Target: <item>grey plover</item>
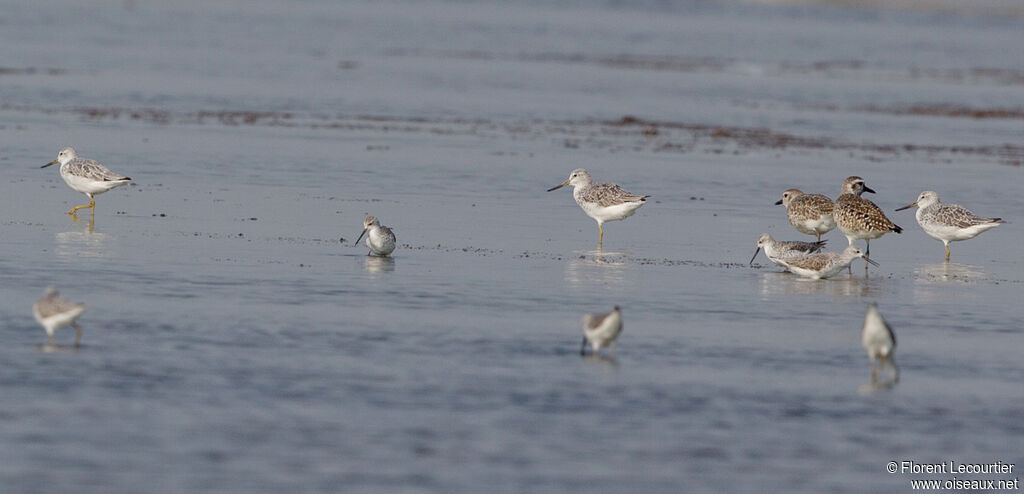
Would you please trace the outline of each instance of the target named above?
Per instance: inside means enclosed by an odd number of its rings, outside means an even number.
[[[862,192],[875,192],[866,186],[862,178],[855,176],[850,176],[843,182],[840,196],[836,199],[833,216],[838,227],[848,239],[850,246],[857,239],[864,239],[866,243],[865,255],[870,256],[870,240],[878,238],[889,232],[901,233],[902,229],[887,218],[880,208],[872,202],[861,197]]]
[[[836,224],[833,216],[834,202],[829,198],[820,194],[805,194],[798,189],[789,189],[784,191],[780,200],[774,204],[779,205],[785,205],[789,222],[796,230],[802,233],[816,236],[816,240],[821,241],[821,235],[835,228]]]

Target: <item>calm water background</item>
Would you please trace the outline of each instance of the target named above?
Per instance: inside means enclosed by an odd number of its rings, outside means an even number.
[[[385,2],[57,2],[0,2],[0,202],[3,206],[0,300],[0,481],[4,492],[452,492],[905,491],[911,479],[953,477],[885,473],[890,460],[1021,463],[1022,354],[1021,175],[1024,91],[1021,13],[1013,2],[982,2],[973,10],[930,1],[910,10],[716,2]],[[882,267],[822,282],[804,281],[770,266],[746,266],[759,233],[799,240],[775,202],[787,187],[836,196],[842,179],[853,174],[864,176],[877,202],[906,232],[874,241],[871,255]],[[1011,223],[953,248],[953,264],[944,264],[941,244],[923,235],[910,211],[894,213],[924,189]],[[606,226],[605,253],[595,253],[597,230],[565,191],[543,192],[578,166],[652,199],[633,218]],[[66,187],[54,168],[38,169],[67,144],[135,180],[99,198],[95,222],[70,220],[63,212],[86,198]],[[31,317],[31,305],[49,283],[86,305],[84,346],[77,352],[39,352],[45,335]],[[866,304],[875,300],[897,334],[901,380],[892,390],[869,391],[868,361],[858,338]],[[578,358],[580,315],[622,305],[626,322],[615,362]],[[367,213],[395,229],[401,246],[392,260],[372,259],[352,244]],[[846,239],[832,231],[829,247],[841,249]]]

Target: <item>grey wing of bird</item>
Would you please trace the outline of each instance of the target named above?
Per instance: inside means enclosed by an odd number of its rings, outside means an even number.
[[[39,313],[41,317],[47,317],[71,311],[82,306],[66,299],[56,296],[40,299],[36,304],[36,309]]]
[[[106,167],[98,162],[93,160],[77,158],[68,163],[68,171],[74,175],[96,181],[115,181],[130,180],[130,178],[114,173]]]
[[[824,246],[827,240],[812,242],[796,241],[781,241],[777,243],[782,251],[786,252],[790,255],[811,254],[820,251]]]
[[[817,253],[785,260],[786,264],[800,268],[817,271],[823,269],[832,261],[835,256],[835,253]]]
[[[617,184],[609,183],[598,183],[590,186],[582,196],[582,199],[587,202],[596,203],[603,207],[613,206],[629,202],[637,202],[645,200],[647,196],[638,196],[630,193]]]
[[[977,216],[966,208],[962,206],[953,204],[943,204],[934,211],[929,212],[930,220],[960,228],[966,228],[977,225],[996,222],[1000,222],[1001,218],[983,218]]]
[[[583,325],[586,330],[593,330],[599,327],[603,322],[611,313],[607,313],[605,314],[586,314],[583,318]]]

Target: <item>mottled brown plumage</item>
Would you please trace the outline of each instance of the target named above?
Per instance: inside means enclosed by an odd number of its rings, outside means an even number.
[[[870,245],[869,241],[890,232],[901,233],[902,229],[887,218],[880,208],[872,202],[859,196],[864,192],[875,192],[864,185],[863,178],[852,176],[845,180],[842,187],[842,193],[836,201],[833,216],[838,227],[848,239],[851,246],[856,239],[865,239],[868,243],[866,252],[869,253]]]
[[[820,194],[805,194],[798,189],[789,189],[783,192],[782,199],[775,204],[786,206],[788,220],[798,232],[816,236],[819,241],[822,234],[826,233],[837,227],[833,217],[834,203],[827,197]]]

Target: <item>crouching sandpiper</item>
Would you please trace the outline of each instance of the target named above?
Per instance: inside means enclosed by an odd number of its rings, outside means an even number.
[[[769,233],[764,233],[759,236],[757,244],[757,248],[749,264],[751,265],[759,252],[763,250],[770,261],[780,266],[787,267],[786,260],[804,256],[818,252],[823,248],[827,241],[808,242],[798,241],[776,241]]]
[[[823,279],[831,277],[850,266],[853,260],[860,258],[873,265],[879,265],[865,255],[858,246],[850,245],[841,253],[830,252],[818,253],[786,260],[785,264],[793,273],[813,279]]]
[[[367,216],[364,220],[364,227],[362,232],[355,242],[356,246],[365,234],[366,238],[365,244],[369,251],[368,255],[374,254],[378,256],[385,257],[389,256],[396,248],[396,237],[390,228],[381,225],[375,216]]]

